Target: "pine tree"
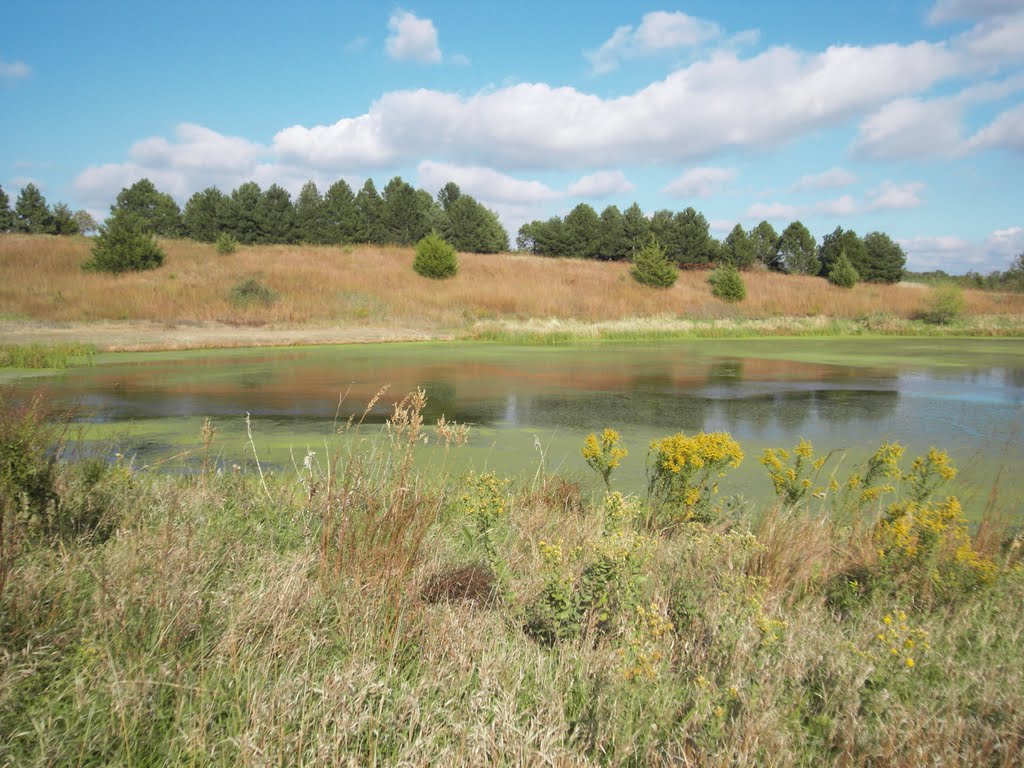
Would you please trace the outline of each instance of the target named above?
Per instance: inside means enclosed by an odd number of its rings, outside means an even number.
[[[903,278],[906,257],[903,249],[886,234],[881,232],[872,232],[864,237],[865,259],[864,268],[860,270],[862,279],[870,282],[897,283]]]
[[[724,242],[722,252],[722,259],[738,269],[749,269],[756,260],[755,244],[741,225],[737,223]]]
[[[201,242],[215,242],[220,234],[233,229],[231,210],[231,200],[215,187],[210,187],[192,195],[185,205],[183,216],[183,228],[185,236]]]
[[[9,197],[0,186],[0,233],[8,232],[14,229],[14,214],[10,207]]]
[[[359,192],[356,196],[354,201],[359,221],[359,235],[355,242],[363,242],[373,244],[383,244],[388,241],[383,220],[383,202],[376,188],[372,179],[368,178]]]
[[[256,219],[262,242],[276,244],[288,244],[296,241],[296,230],[295,211],[288,192],[276,184],[272,184],[262,194],[256,208]]]
[[[29,183],[20,192],[14,210],[16,231],[32,234],[43,234],[51,231],[52,221],[52,214],[42,194],[34,184]]]
[[[799,221],[794,221],[788,225],[783,232],[779,242],[779,251],[786,271],[792,274],[818,275],[821,270],[821,264],[818,256],[816,242],[808,229]]]
[[[443,279],[455,276],[458,271],[458,263],[455,249],[444,240],[436,230],[432,230],[415,245],[416,254],[413,263],[414,270],[422,276],[434,279]]]
[[[322,206],[325,230],[325,241],[334,244],[342,244],[358,242],[366,242],[366,238],[361,235],[360,219],[355,197],[350,186],[342,179],[331,185],[324,197]]]
[[[832,267],[827,276],[829,282],[840,287],[851,289],[860,279],[860,275],[851,262],[844,251],[841,251],[838,258],[834,262]]]
[[[313,244],[322,244],[330,242],[328,231],[329,227],[323,199],[315,183],[311,179],[302,188],[294,204],[296,228],[296,237],[298,241]]]
[[[163,237],[180,237],[183,233],[183,226],[181,212],[177,204],[170,195],[159,192],[150,180],[143,178],[132,185],[121,190],[111,210],[134,214],[147,226],[153,234]]]
[[[639,283],[655,287],[669,288],[674,284],[678,275],[676,268],[669,259],[665,251],[658,243],[656,239],[652,238],[645,247],[634,256],[631,271],[632,277]]]
[[[165,257],[154,237],[148,223],[137,214],[116,209],[105,224],[100,227],[100,233],[96,238],[92,248],[92,257],[81,266],[86,271],[118,273],[128,271],[153,269],[162,265]]]
[[[629,254],[629,247],[626,236],[624,217],[616,205],[609,205],[602,212],[600,218],[598,257],[603,260],[622,260],[627,258]]]
[[[712,294],[725,301],[732,302],[742,301],[746,296],[746,287],[739,272],[730,262],[719,265],[712,273],[707,280],[712,285]]]
[[[643,247],[650,235],[650,222],[645,216],[637,203],[633,202],[629,208],[623,213],[623,233],[626,243],[626,258],[630,258]]]
[[[232,192],[227,210],[228,231],[242,244],[254,244],[262,241],[262,234],[260,229],[258,209],[262,198],[262,191],[256,182],[250,181],[242,184]]]

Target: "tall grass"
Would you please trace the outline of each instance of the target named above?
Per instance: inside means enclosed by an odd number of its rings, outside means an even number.
[[[0,763],[14,765],[202,764],[207,765],[325,764],[892,765],[925,764],[1018,765],[1024,755],[1024,585],[1019,542],[991,525],[969,543],[994,565],[991,580],[939,594],[914,578],[884,578],[871,517],[858,526],[808,506],[732,512],[712,524],[685,523],[661,534],[635,525],[644,500],[583,500],[571,480],[548,475],[488,486],[495,495],[486,536],[501,559],[500,583],[487,600],[468,581],[500,578],[479,547],[477,479],[418,471],[422,451],[446,451],[445,427],[419,423],[422,394],[414,393],[395,408],[388,433],[363,434],[359,424],[339,425],[345,440],[330,436],[286,473],[261,475],[207,461],[199,475],[140,474],[115,461],[90,485],[80,464],[56,463],[53,487],[63,504],[93,488],[116,527],[108,538],[27,528],[0,605]],[[589,596],[578,630],[548,644],[530,634],[530,621],[555,584]],[[216,437],[205,430],[203,454],[216,456]]]
[[[90,365],[96,352],[95,346],[91,344],[73,343],[43,344],[34,343],[25,345],[0,345],[0,368],[53,369],[62,369],[77,365]]]
[[[735,306],[712,297],[705,271],[683,271],[673,288],[654,291],[631,280],[628,264],[537,257],[519,254],[460,254],[460,275],[441,283],[418,277],[412,270],[412,248],[281,246],[242,247],[232,254],[218,255],[214,246],[187,241],[162,241],[168,259],[160,270],[114,276],[82,273],[79,266],[88,256],[88,239],[3,234],[0,238],[0,312],[10,316],[50,321],[144,320],[161,323],[220,322],[242,325],[289,324],[328,325],[338,323],[390,327],[461,328],[488,321],[521,321],[538,318],[591,322],[666,317],[703,321],[825,316],[848,319],[892,318],[909,320],[923,309],[930,293],[920,286],[862,284],[851,290],[839,289],[818,278],[761,273],[745,274],[749,296]],[[967,290],[964,294],[967,315],[1019,317],[1024,314],[1024,296]],[[244,276],[257,279],[278,297],[271,305],[252,303],[241,307],[231,301],[231,288]]]

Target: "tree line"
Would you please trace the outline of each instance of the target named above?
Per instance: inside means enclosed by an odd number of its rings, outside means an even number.
[[[819,244],[801,221],[793,221],[779,234],[767,220],[747,231],[738,223],[722,242],[712,236],[706,218],[691,206],[680,212],[660,210],[647,218],[635,202],[623,212],[611,204],[599,215],[589,204],[578,204],[567,216],[526,223],[519,230],[516,241],[519,248],[535,254],[549,256],[572,256],[605,260],[630,260],[652,239],[658,243],[670,260],[681,268],[705,268],[724,262],[744,271],[760,264],[770,270],[789,273],[828,276],[844,254],[861,279],[876,282],[896,282],[902,278],[906,257],[901,247],[885,233],[873,232],[861,238],[856,232],[838,227]]]
[[[83,210],[72,212],[63,201],[51,207],[36,185],[29,183],[20,191],[13,210],[10,206],[10,198],[0,186],[0,232],[15,232],[29,234],[75,235],[88,233],[97,230],[96,223],[90,214]]]

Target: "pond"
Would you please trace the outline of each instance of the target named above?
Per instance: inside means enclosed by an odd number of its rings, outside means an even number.
[[[457,452],[457,467],[491,468],[508,475],[534,474],[540,466],[593,481],[578,451],[587,432],[614,427],[631,453],[614,476],[617,488],[642,491],[649,441],[677,432],[729,430],[745,449],[747,459],[722,491],[767,500],[771,486],[757,460],[765,447],[791,447],[803,436],[820,452],[838,451],[830,464],[842,478],[884,441],[899,440],[913,456],[933,445],[948,450],[961,470],[956,489],[975,518],[990,503],[1017,514],[1024,491],[1024,340],[825,338],[813,339],[702,340],[648,344],[593,344],[541,347],[463,343],[429,343],[100,355],[95,366],[18,381],[18,386],[46,385],[61,402],[77,404],[89,438],[133,457],[137,465],[152,465],[196,446],[203,419],[209,417],[218,431],[214,449],[225,463],[253,458],[244,423],[248,412],[260,461],[289,469],[310,451],[328,451],[337,426],[361,414],[382,385],[390,388],[366,417],[367,424],[382,424],[397,399],[418,386],[427,390],[427,423],[441,416],[473,425],[470,444]]]

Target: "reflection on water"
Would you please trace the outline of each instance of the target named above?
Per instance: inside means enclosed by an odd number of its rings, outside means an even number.
[[[575,471],[585,471],[577,457],[579,440],[586,432],[613,425],[631,439],[638,466],[622,470],[641,476],[644,447],[651,439],[680,430],[730,430],[753,457],[760,447],[792,445],[803,435],[822,449],[858,447],[867,450],[890,438],[915,446],[940,445],[956,453],[962,463],[1002,466],[1017,473],[1024,460],[1021,435],[1024,424],[1024,356],[1001,355],[992,367],[976,356],[964,367],[915,367],[913,355],[898,365],[829,365],[784,359],[786,348],[801,349],[800,342],[765,341],[752,348],[750,342],[678,343],[651,345],[535,348],[440,344],[208,352],[194,355],[144,356],[64,373],[49,382],[58,398],[77,404],[87,420],[153,425],[155,432],[160,424],[205,417],[236,424],[248,411],[262,430],[320,434],[336,419],[359,418],[381,385],[391,387],[365,420],[378,424],[390,415],[391,404],[419,385],[428,391],[427,421],[441,416],[476,425],[486,437],[489,458],[500,451],[502,462],[534,462],[532,434],[557,435],[565,462]],[[763,349],[764,359],[751,354]]]

